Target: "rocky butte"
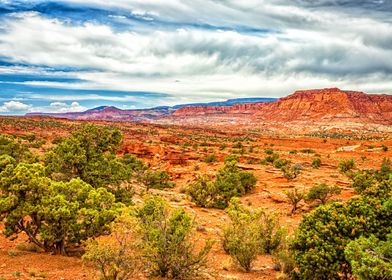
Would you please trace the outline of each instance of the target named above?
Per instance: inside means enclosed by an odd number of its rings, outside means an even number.
[[[362,92],[348,91],[341,90],[337,88],[327,88],[329,89],[305,90],[300,90],[286,97],[281,98],[275,102],[265,103],[255,103],[243,104],[226,107],[213,106],[201,107],[183,107],[175,111],[170,117],[174,123],[176,119],[181,119],[190,123],[202,123],[201,116],[210,120],[219,119],[225,122],[234,122],[244,118],[249,123],[253,123],[258,124],[271,122],[278,123],[305,123],[312,124],[316,123],[334,125],[344,123],[351,124],[355,123],[362,124],[376,124],[388,126],[392,125],[392,96],[383,94],[367,94]]]

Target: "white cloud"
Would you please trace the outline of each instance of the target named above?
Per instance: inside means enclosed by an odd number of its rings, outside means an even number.
[[[32,105],[27,104],[17,101],[11,101],[7,102],[4,102],[2,106],[0,106],[0,113],[18,113],[29,110],[31,107],[32,109]]]
[[[204,101],[244,96],[283,96],[299,88],[335,87],[376,92],[391,91],[392,66],[389,62],[392,55],[392,23],[370,17],[364,17],[356,13],[349,14],[339,10],[308,9],[305,5],[297,5],[300,1],[273,0],[227,1],[134,0],[130,1],[120,0],[107,1],[91,0],[84,1],[70,0],[81,4],[128,9],[134,16],[157,18],[172,22],[175,27],[167,28],[146,28],[145,32],[129,31],[116,31],[108,26],[93,21],[79,25],[73,25],[66,21],[50,19],[35,13],[22,13],[3,21],[5,31],[0,34],[0,53],[16,62],[54,67],[70,66],[95,70],[70,73],[74,77],[86,81],[72,83],[40,81],[25,82],[26,85],[74,89],[162,92],[171,95],[160,100],[129,96],[104,96],[92,94],[55,96],[38,95],[52,101],[75,101],[99,99],[105,101],[139,101],[148,104],[160,104],[200,101],[201,97]],[[258,33],[221,30],[205,28],[191,28],[192,24],[202,23],[234,27],[242,26],[271,29],[275,32]],[[39,73],[42,69],[15,67],[9,71],[18,72],[27,71]],[[8,70],[0,68],[0,72]]]
[[[82,112],[87,110],[88,108],[79,104],[79,103],[75,101],[70,103],[62,102],[53,102],[48,105],[50,106],[45,106],[35,107],[29,108],[29,112],[53,113],[57,113],[76,112]]]

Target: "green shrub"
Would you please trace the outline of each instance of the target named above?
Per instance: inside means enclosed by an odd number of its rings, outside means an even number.
[[[264,152],[268,155],[270,155],[274,154],[274,153],[273,149],[269,148],[265,149]]]
[[[119,130],[95,125],[84,125],[69,137],[62,139],[58,145],[45,156],[46,174],[54,180],[66,181],[73,178],[79,178],[93,186],[95,188],[104,187],[115,194],[119,198],[123,197],[127,200],[121,202],[129,202],[130,197],[125,195],[124,190],[120,187],[123,182],[131,179],[135,171],[146,168],[141,162],[131,155],[127,155],[122,158],[115,156],[118,150],[122,141],[123,136]],[[115,193],[120,190],[120,195]]]
[[[363,191],[361,195],[352,198],[346,203],[333,203],[321,206],[317,208],[309,214],[305,215],[296,232],[294,240],[291,245],[294,253],[294,257],[299,268],[301,279],[337,279],[340,277],[348,277],[351,273],[352,268],[345,256],[344,250],[350,242],[360,237],[368,237],[372,235],[384,241],[387,235],[392,231],[392,182],[388,179],[381,182]]]
[[[130,279],[138,269],[140,269],[142,258],[138,245],[140,243],[139,230],[139,226],[136,219],[128,214],[123,214],[111,225],[111,235],[98,239],[90,239],[85,242],[85,248],[86,252],[83,256],[83,260],[92,263],[97,268],[100,273],[100,279],[105,280],[117,280]]]
[[[238,161],[238,157],[228,156],[225,160],[225,165],[222,169],[218,170],[215,181],[211,182],[208,177],[199,177],[196,182],[193,183],[188,186],[188,193],[197,205],[203,207],[211,207],[223,209],[226,208],[231,198],[241,196],[253,190],[256,184],[256,177],[251,173],[240,170],[237,165]]]
[[[145,187],[147,191],[150,189],[157,189],[162,190],[168,188],[172,188],[174,187],[174,183],[170,181],[170,177],[168,173],[165,171],[159,171],[147,170],[139,176],[138,177],[138,181]]]
[[[288,160],[280,159],[276,159],[273,163],[274,167],[275,167],[280,169],[289,165],[290,165],[291,162]]]
[[[387,236],[386,242],[381,240],[372,235],[369,238],[361,237],[348,243],[345,250],[345,257],[350,264],[354,275],[360,280],[368,280],[372,279],[377,280],[388,279],[392,279],[392,233]]]
[[[269,155],[268,154],[265,158],[265,161],[268,163],[272,163],[276,161],[278,158],[279,160],[279,154],[273,153]]]
[[[334,195],[339,194],[341,193],[341,189],[338,187],[331,187],[325,184],[318,184],[320,185],[313,186],[309,191],[307,195],[306,200],[307,202],[311,202],[317,200],[323,205],[327,203]]]
[[[281,167],[282,173],[283,171],[283,176],[288,180],[292,180],[296,178],[300,174],[303,169],[303,167],[301,164],[297,163],[298,164],[290,165],[292,166],[286,165]]]
[[[320,168],[321,164],[321,159],[319,158],[315,158],[312,162],[311,166],[316,169]]]
[[[143,250],[143,257],[146,263],[145,267],[151,271],[149,272],[153,275],[170,278],[181,279],[194,279],[206,265],[207,255],[213,245],[208,239],[205,246],[196,252],[192,236],[195,234],[193,230],[194,226],[193,219],[182,209],[172,209],[159,197],[149,197],[146,201],[143,207],[139,210],[137,215],[140,222],[142,241],[141,246]]]
[[[261,211],[259,210],[252,213],[247,209],[243,207],[238,198],[233,198],[230,203],[227,212],[231,220],[230,224],[225,227],[224,231],[223,244],[224,248],[230,255],[235,262],[237,264],[247,272],[251,271],[252,265],[260,252],[260,223]]]
[[[386,145],[382,145],[382,149],[385,153],[386,152],[388,151],[388,147]]]
[[[115,196],[103,188],[95,188],[79,179],[73,179],[68,182],[55,182],[44,176],[44,167],[38,164],[29,164],[21,163],[16,166],[8,165],[4,171],[0,173],[0,213],[5,222],[4,234],[8,237],[13,237],[22,232],[26,234],[31,242],[44,250],[64,255],[67,253],[67,248],[75,245],[92,236],[98,236],[106,232],[108,224],[114,219],[123,205],[115,203]]]
[[[33,155],[29,150],[27,146],[17,141],[13,138],[12,137],[0,134],[0,156],[7,156],[12,157],[15,161],[16,163],[23,162],[32,163],[37,162],[37,156]]]
[[[251,270],[252,264],[256,259],[258,254],[270,254],[280,246],[286,233],[286,229],[281,227],[278,220],[278,216],[274,214],[266,214],[262,209],[257,209],[253,211],[243,206],[238,198],[232,198],[226,211],[230,218],[231,222],[224,228],[223,246],[226,252],[228,252],[235,262],[247,272]]]
[[[206,156],[203,160],[203,162],[208,163],[216,162],[216,158],[215,154],[210,154]]]
[[[305,193],[300,191],[296,188],[293,189],[288,191],[285,191],[284,193],[288,200],[288,202],[292,205],[291,214],[294,214],[297,209],[298,209],[298,205],[305,197]]]
[[[301,152],[301,153],[305,153],[312,154],[316,153],[313,149],[307,148],[306,149],[302,149]]]
[[[341,173],[345,173],[355,168],[355,161],[353,159],[349,159],[347,160],[343,160],[338,163],[338,169]]]
[[[260,223],[260,252],[264,254],[270,254],[279,248],[282,244],[287,231],[285,228],[280,226],[279,219],[279,215],[275,214],[270,214],[263,212],[261,216]]]
[[[291,154],[297,154],[297,150],[292,150],[288,153]]]

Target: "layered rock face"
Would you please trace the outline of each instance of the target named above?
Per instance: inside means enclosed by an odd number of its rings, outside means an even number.
[[[240,115],[254,119],[266,121],[282,122],[303,121],[319,121],[324,122],[339,121],[373,123],[377,123],[387,125],[392,125],[392,96],[386,95],[366,94],[362,92],[345,91],[335,88],[330,89],[310,90],[305,90],[297,91],[293,94],[270,103],[253,103],[222,107],[217,106],[203,107],[184,107],[177,110],[172,116],[182,118],[200,116],[211,117],[218,116],[222,118],[224,116],[228,118]]]

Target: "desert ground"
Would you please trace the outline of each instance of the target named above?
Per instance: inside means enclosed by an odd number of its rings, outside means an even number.
[[[201,128],[178,126],[145,124],[126,122],[95,122],[95,123],[118,127],[124,134],[124,140],[119,153],[129,152],[144,160],[153,169],[167,170],[175,184],[173,189],[158,191],[173,207],[182,207],[196,219],[197,242],[210,238],[216,240],[213,248],[209,255],[208,270],[205,277],[209,279],[276,279],[280,276],[274,269],[273,256],[260,256],[251,274],[243,272],[231,262],[229,255],[225,253],[219,240],[222,234],[222,228],[229,220],[224,210],[199,208],[195,206],[187,195],[183,193],[183,189],[200,175],[208,174],[212,175],[223,166],[224,157],[232,153],[240,155],[240,168],[254,173],[258,180],[255,190],[241,198],[242,202],[251,207],[262,207],[268,212],[280,213],[280,222],[292,234],[304,215],[311,210],[312,205],[302,203],[299,211],[293,215],[290,214],[290,208],[283,191],[295,188],[306,190],[315,185],[323,183],[341,188],[341,194],[335,197],[336,200],[346,200],[354,195],[349,179],[337,170],[338,161],[345,159],[354,159],[357,169],[378,168],[384,157],[392,159],[392,135],[359,131],[315,131],[307,133],[299,130],[297,134],[253,129],[242,129],[238,127]],[[51,255],[47,253],[29,251],[25,236],[21,235],[16,240],[9,240],[0,234],[0,279],[95,279],[94,269],[76,256],[68,257]],[[0,133],[14,135],[36,134],[37,139],[45,140],[41,147],[31,149],[37,153],[41,154],[53,146],[52,141],[69,133],[83,122],[79,121],[59,120],[44,118],[22,118],[9,117],[0,119]],[[302,165],[304,169],[298,177],[290,181],[285,178],[280,170],[271,165],[259,163],[266,157],[265,149],[272,149],[283,158]],[[315,157],[321,158],[321,167],[317,170],[310,165]],[[141,202],[140,190],[135,186],[136,193],[133,199],[136,204]],[[215,155],[217,161],[205,163],[204,159],[211,154]],[[390,148],[386,151],[382,150],[382,145]],[[136,274],[134,279],[144,279]]]

